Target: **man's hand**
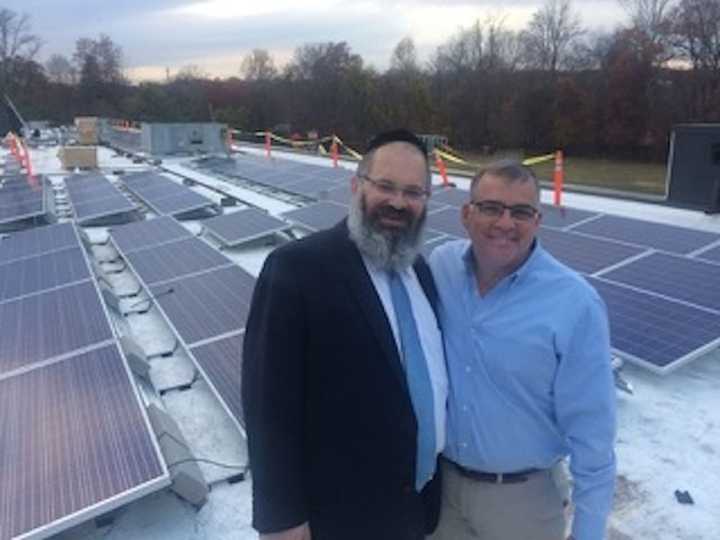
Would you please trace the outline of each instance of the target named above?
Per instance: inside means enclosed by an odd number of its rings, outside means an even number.
[[[280,532],[260,535],[260,540],[311,540],[311,535],[309,525],[307,522],[299,526]]]

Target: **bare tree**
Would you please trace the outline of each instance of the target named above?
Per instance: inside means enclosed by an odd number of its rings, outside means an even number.
[[[391,69],[401,72],[410,73],[414,73],[418,71],[417,54],[416,48],[413,40],[409,37],[404,37],[395,47],[391,56],[390,63]]]
[[[201,67],[195,64],[188,64],[181,67],[181,68],[178,72],[173,79],[176,80],[199,80],[208,79],[209,77],[208,73],[204,71]]]
[[[666,32],[668,23],[668,14],[673,5],[673,0],[618,0],[620,4],[627,13],[633,26],[637,29],[643,32],[654,42],[660,40]]]
[[[53,54],[45,64],[45,70],[49,79],[54,82],[66,84],[73,84],[77,82],[77,70],[69,60],[65,56],[58,54]]]
[[[570,0],[546,0],[545,4],[534,13],[527,29],[522,34],[525,64],[529,67],[537,68],[555,73],[564,63],[570,49],[579,37],[585,33],[578,16],[572,9]]]
[[[6,88],[11,81],[15,66],[19,63],[23,63],[34,60],[42,44],[40,38],[31,32],[30,18],[27,14],[19,15],[15,12],[6,8],[0,8],[0,88]]]
[[[689,61],[696,70],[708,70],[716,73],[720,71],[720,0],[681,0],[671,13],[671,18],[673,22],[671,30],[674,44],[680,52],[682,57]]]
[[[245,56],[242,62],[240,70],[246,80],[261,81],[269,80],[275,78],[277,74],[277,70],[274,64],[274,60],[267,50],[263,49],[254,49]]]
[[[76,41],[76,48],[73,54],[73,61],[79,70],[82,71],[89,58],[93,57],[98,69],[99,77],[103,82],[114,83],[119,83],[124,82],[124,78],[122,70],[123,58],[122,48],[118,45],[106,34],[100,34],[98,39],[87,38],[83,37]]]

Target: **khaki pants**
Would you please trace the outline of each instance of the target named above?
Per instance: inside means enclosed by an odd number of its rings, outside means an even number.
[[[482,482],[464,477],[450,464],[443,462],[443,498],[439,526],[429,540],[565,540],[565,521],[563,499],[549,470],[529,475],[527,482],[507,484]]]

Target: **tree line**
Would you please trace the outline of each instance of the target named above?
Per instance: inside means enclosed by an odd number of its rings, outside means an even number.
[[[720,122],[720,0],[620,0],[627,14],[627,22],[610,33],[591,32],[582,26],[570,0],[546,0],[521,31],[507,29],[501,16],[480,20],[450,36],[425,63],[419,61],[413,38],[405,37],[394,47],[388,69],[382,72],[366,64],[346,42],[309,43],[298,46],[291,60],[281,69],[267,50],[255,49],[244,58],[237,77],[211,79],[193,65],[162,82],[130,83],[123,74],[122,49],[108,36],[78,38],[72,58],[54,54],[43,66],[36,59],[42,43],[28,17],[0,7],[0,88],[14,98],[26,117],[68,124],[77,115],[96,115],[140,121],[221,121],[243,131],[271,129],[287,133],[315,130],[322,135],[334,133],[361,149],[370,134],[387,127],[402,125],[421,133],[444,134],[458,150],[491,152],[497,148],[522,148],[529,152],[562,148],[575,155],[664,160],[672,125],[680,122]]]

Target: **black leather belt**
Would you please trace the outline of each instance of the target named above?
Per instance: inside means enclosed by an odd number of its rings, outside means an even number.
[[[527,481],[529,475],[540,472],[540,469],[530,469],[508,473],[493,473],[471,470],[449,460],[445,459],[446,462],[457,470],[459,474],[466,478],[481,482],[503,484],[507,484],[522,483]]]

